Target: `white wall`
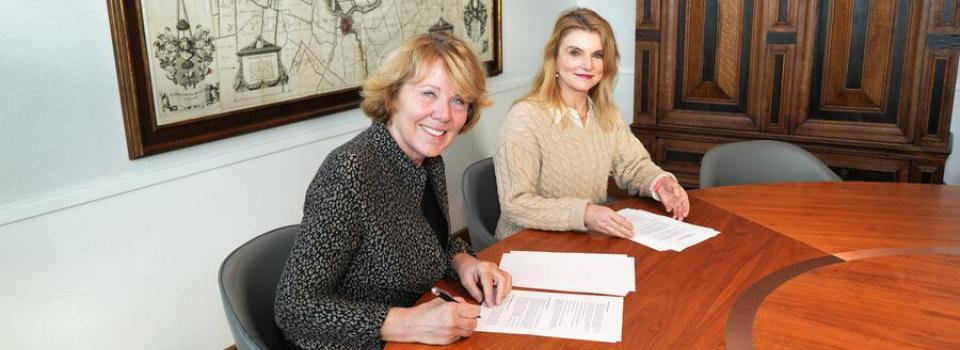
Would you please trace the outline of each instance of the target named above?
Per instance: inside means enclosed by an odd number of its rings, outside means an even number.
[[[369,125],[369,121],[355,110],[132,161],[127,156],[105,2],[51,0],[40,2],[7,2],[0,16],[0,114],[0,240],[0,349],[218,349],[234,343],[222,312],[216,276],[220,262],[234,247],[268,229],[300,221],[304,190],[325,155]],[[540,61],[541,48],[559,11],[577,4],[574,0],[539,2],[504,0],[504,73],[490,80],[489,91],[496,105],[486,112],[478,127],[458,140],[446,153],[452,229],[464,227],[460,177],[465,166],[490,154],[508,105],[525,92]]]
[[[952,108],[951,133],[952,150],[951,155],[947,159],[944,176],[944,183],[952,185],[960,184],[960,159],[957,158],[960,157],[960,143],[953,139],[956,135],[960,135],[960,79],[955,89],[953,109]],[[960,70],[957,75],[960,76]]]

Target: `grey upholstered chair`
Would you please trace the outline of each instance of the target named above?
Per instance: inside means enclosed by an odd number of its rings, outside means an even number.
[[[500,210],[494,166],[492,158],[486,158],[471,165],[465,170],[462,180],[462,189],[466,211],[467,225],[472,245],[475,251],[479,251],[496,242],[494,234],[500,215]]]
[[[222,299],[227,318],[239,350],[252,350],[285,349],[285,342],[281,332],[274,322],[274,306],[275,290],[282,271],[291,250],[299,225],[291,225],[272,230],[248,241],[232,252],[222,263],[219,274],[219,281]]]
[[[700,188],[743,184],[778,182],[796,182],[841,181],[838,176],[816,157],[798,146],[785,142],[769,140],[756,140],[730,143],[716,146],[707,151],[702,160],[700,170]]]

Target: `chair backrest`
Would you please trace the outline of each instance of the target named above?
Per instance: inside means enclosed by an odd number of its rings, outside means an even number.
[[[239,350],[252,350],[285,349],[285,341],[274,320],[274,303],[276,287],[285,263],[289,256],[299,225],[291,225],[272,230],[248,241],[232,252],[222,263],[219,274],[219,282],[224,309]]]
[[[462,189],[466,210],[466,216],[468,229],[474,250],[479,251],[496,242],[494,234],[500,215],[500,203],[499,203],[494,165],[492,158],[486,158],[471,165],[465,170],[462,180]]]
[[[769,140],[756,140],[752,141],[735,142],[716,146],[707,151],[702,160],[700,170],[700,188],[742,184],[780,182],[842,181],[839,177],[822,162],[809,152],[795,145],[785,142]]]

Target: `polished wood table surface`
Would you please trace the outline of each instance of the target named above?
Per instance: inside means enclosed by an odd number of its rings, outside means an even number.
[[[479,332],[443,348],[460,349],[798,349],[840,348],[861,349],[960,348],[960,187],[936,185],[846,182],[842,183],[802,183],[721,187],[691,191],[691,223],[709,226],[721,231],[720,235],[680,252],[658,252],[630,241],[591,234],[525,230],[478,253],[484,260],[499,261],[503,253],[513,250],[612,253],[628,254],[636,259],[637,291],[624,297],[623,341],[617,344],[542,337]],[[613,208],[633,207],[664,214],[659,204],[647,199],[617,202]],[[433,346],[389,343],[387,349],[438,348]],[[446,280],[439,284],[465,296],[463,289]],[[421,302],[433,297],[425,295]]]

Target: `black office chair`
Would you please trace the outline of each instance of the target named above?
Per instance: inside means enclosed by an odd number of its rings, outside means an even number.
[[[285,342],[282,334],[274,321],[274,303],[276,287],[285,263],[290,253],[299,225],[291,225],[272,230],[248,241],[232,252],[222,263],[219,274],[219,281],[222,299],[227,319],[239,350],[252,350],[285,349]]]
[[[769,140],[755,140],[751,141],[735,142],[716,146],[708,150],[702,160],[700,170],[700,188],[744,184],[778,182],[797,182],[842,181],[839,177],[814,155],[795,145],[785,142]]]
[[[494,166],[492,158],[486,158],[471,165],[465,170],[462,180],[462,189],[466,210],[465,214],[469,233],[472,245],[475,251],[480,251],[497,241],[494,235],[500,215],[500,210]]]

